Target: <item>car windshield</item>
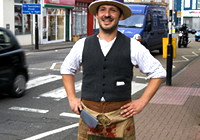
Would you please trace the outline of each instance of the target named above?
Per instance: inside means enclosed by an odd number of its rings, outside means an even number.
[[[142,28],[143,27],[145,15],[137,14],[133,14],[132,16],[124,20],[120,21],[119,22],[118,27],[134,28]]]
[[[200,30],[197,31],[200,32]]]

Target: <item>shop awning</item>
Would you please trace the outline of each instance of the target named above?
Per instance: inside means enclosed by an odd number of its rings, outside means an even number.
[[[75,6],[75,0],[44,0],[44,7],[49,7],[60,8],[73,9]]]

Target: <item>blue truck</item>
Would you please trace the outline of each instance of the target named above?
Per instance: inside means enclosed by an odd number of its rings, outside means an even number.
[[[139,4],[127,3],[127,7],[128,5],[132,11],[132,15],[128,18],[119,22],[118,29],[121,32],[127,36],[131,38],[134,38],[141,42],[145,47],[151,51],[154,50],[159,50],[159,53],[162,54],[162,38],[166,38],[168,34],[168,20],[167,16],[166,9],[165,7],[159,5],[147,4]]]

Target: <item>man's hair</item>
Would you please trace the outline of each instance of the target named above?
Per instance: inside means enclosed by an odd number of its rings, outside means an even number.
[[[116,6],[119,10],[120,12],[119,18],[120,17],[122,17],[120,16],[124,13],[123,12],[120,8]],[[101,6],[100,4],[97,8],[97,14],[100,6]]]

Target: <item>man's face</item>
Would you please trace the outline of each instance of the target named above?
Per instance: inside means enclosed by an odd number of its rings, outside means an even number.
[[[98,20],[100,28],[106,33],[111,33],[117,29],[119,20],[122,20],[123,18],[123,17],[122,13],[120,17],[120,11],[116,6],[108,5],[101,5],[98,10],[97,15],[96,13],[96,17]]]

